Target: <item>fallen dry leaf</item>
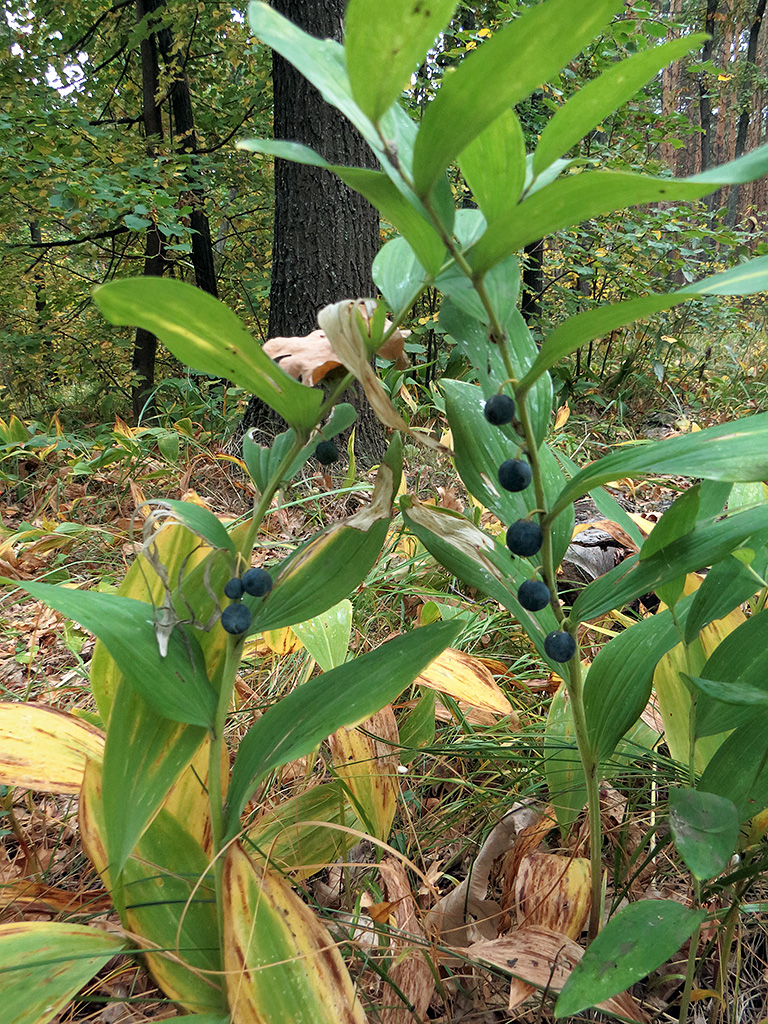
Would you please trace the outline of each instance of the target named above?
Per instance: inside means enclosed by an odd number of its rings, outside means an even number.
[[[394,964],[390,971],[390,977],[409,1002],[385,1007],[381,1016],[382,1024],[412,1024],[413,1020],[424,1020],[435,986],[435,975],[425,953],[424,933],[416,913],[416,906],[404,866],[394,858],[385,857],[379,868],[389,904],[394,910],[396,931],[391,932],[392,951]],[[386,1002],[394,1002],[397,997],[393,991]]]

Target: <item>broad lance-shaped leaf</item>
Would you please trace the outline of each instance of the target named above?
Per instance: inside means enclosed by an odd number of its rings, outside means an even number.
[[[346,184],[361,194],[405,237],[418,259],[432,277],[436,274],[444,259],[445,247],[440,237],[427,218],[419,201],[414,195],[410,197],[401,190],[381,171],[331,164],[310,148],[299,143],[275,140],[251,139],[238,143],[238,148],[257,153],[267,154],[300,163],[323,168],[335,174]]]
[[[696,878],[703,880],[714,877],[724,870],[736,848],[739,831],[739,821],[737,809],[730,800],[711,793],[706,793],[687,788],[671,788],[669,793],[670,809],[670,825],[674,842],[684,861]]]
[[[246,1022],[270,1024],[365,1024],[366,1018],[336,943],[324,925],[281,876],[252,861],[237,842],[229,846],[224,863],[222,891],[224,922],[224,966],[230,1006],[237,1008],[237,1019]]]
[[[353,95],[363,112],[375,122],[398,99],[441,31],[450,20],[458,0],[432,0],[427,4],[415,3],[411,0],[388,0],[387,4],[373,3],[368,0],[350,0],[345,13],[345,48],[347,66]],[[383,49],[377,53],[375,74],[371,66],[371,40],[383,41]]]
[[[227,803],[227,840],[238,834],[240,827],[240,814],[259,783],[272,769],[311,752],[324,739],[341,726],[355,726],[394,699],[457,635],[461,625],[454,622],[443,622],[418,629],[385,644],[373,651],[307,682],[270,707],[245,735],[238,750],[233,768]]]
[[[345,598],[363,581],[378,557],[389,527],[393,492],[393,475],[390,467],[383,462],[378,473],[371,504],[347,519],[334,523],[299,548],[282,563],[274,575],[274,586],[265,599],[258,599],[246,596],[244,600],[254,614],[248,634],[277,629],[314,618]]]
[[[206,730],[196,726],[180,724],[161,717],[124,681],[118,688],[109,723],[104,754],[102,785],[106,842],[111,875],[117,880],[128,857],[170,790],[202,744],[207,734]]]
[[[35,921],[0,923],[0,987],[3,1003],[3,1019],[14,1024],[48,1024],[105,964],[130,944],[125,937],[77,924]]]
[[[323,400],[322,393],[305,387],[292,379],[263,353],[259,344],[245,329],[239,319],[226,305],[200,289],[180,281],[162,278],[140,277],[113,281],[96,289],[94,299],[106,318],[115,325],[141,327],[156,335],[177,358],[193,369],[219,377],[223,376],[260,398],[297,430],[305,431],[314,426]]]
[[[662,474],[695,477],[724,481],[759,481],[768,477],[768,413],[762,413],[683,436],[642,444],[613,453],[589,465],[570,480],[557,499],[547,516],[550,522],[580,496],[597,486],[625,476],[634,477]]]
[[[656,177],[630,172],[600,170],[580,172],[558,179],[521,202],[508,215],[494,220],[478,243],[466,254],[475,274],[482,274],[510,254],[539,239],[562,229],[601,215],[652,202],[698,199],[715,190],[716,186],[695,178],[681,179]],[[756,178],[768,172],[768,145],[757,151],[762,153],[762,162],[755,162]],[[730,184],[728,165],[724,165],[721,184]]]
[[[520,583],[529,577],[529,567],[517,567],[508,550],[460,515],[449,510],[421,504],[410,496],[405,496],[400,500],[403,518],[410,529],[438,562],[466,583],[477,588],[510,610],[523,627],[540,655],[553,671],[560,672],[563,666],[550,661],[544,649],[544,640],[547,633],[559,627],[551,606],[534,615],[522,608],[516,596]]]
[[[567,356],[574,353],[583,345],[616,329],[700,296],[715,295],[746,295],[768,290],[768,255],[746,261],[720,274],[711,276],[670,294],[653,294],[619,303],[600,307],[570,317],[547,336],[534,363],[520,381],[518,392],[526,392],[545,372]]]
[[[517,447],[502,430],[488,423],[483,412],[484,403],[482,391],[476,386],[461,381],[445,381],[446,410],[453,437],[456,468],[468,490],[506,525],[525,517],[536,508],[536,500],[533,487],[514,493],[504,489],[498,482],[498,467],[506,460],[514,457]],[[556,459],[545,444],[539,450],[546,505],[553,505],[564,478]],[[555,564],[559,564],[571,540],[572,520],[569,515],[554,523],[553,542]],[[540,556],[534,556],[531,563],[540,564]]]
[[[726,558],[710,569],[701,586],[696,592],[691,609],[686,621],[684,640],[689,644],[708,623],[721,618],[753,596],[761,586],[759,577],[764,577],[768,566],[768,552],[764,546],[757,550],[749,567],[733,556]]]
[[[572,609],[571,618],[577,621],[587,621],[655,589],[660,585],[704,566],[715,564],[754,536],[757,542],[765,543],[768,538],[768,505],[732,515],[722,520],[698,524],[694,530],[643,561],[634,556],[624,561],[614,569],[588,585],[579,595]]]
[[[152,606],[148,604],[118,595],[93,591],[81,591],[43,583],[14,583],[30,595],[78,622],[99,637],[114,659],[129,685],[147,701],[159,715],[171,720],[209,727],[213,723],[216,706],[216,696],[206,674],[205,660],[194,632],[186,626],[178,626],[171,633],[166,657],[160,655]]]
[[[44,705],[20,703],[0,703],[0,784],[11,787],[20,787],[44,792],[78,794],[81,786],[87,757],[102,760],[104,748],[104,735],[99,729],[74,716]]]
[[[190,1011],[208,1009],[221,1013],[226,1007],[221,979],[222,959],[218,939],[215,896],[210,858],[178,819],[163,806],[141,838],[120,879],[109,868],[105,842],[106,826],[102,797],[101,766],[89,761],[79,803],[78,820],[85,851],[120,910],[122,923],[128,932],[141,937],[144,953],[142,959],[166,996]]]
[[[690,909],[673,900],[648,899],[631,904],[615,914],[586,951],[581,961],[575,966],[555,1005],[555,1017],[568,1017],[623,991],[661,965],[674,954],[706,918],[706,911]]]
[[[525,142],[520,122],[513,109],[508,108],[482,132],[473,141],[461,154],[458,161],[462,174],[487,221],[491,222],[498,216],[507,216],[511,208],[519,201],[526,175],[526,157]]]
[[[641,52],[615,64],[597,78],[587,83],[558,108],[546,124],[537,144],[533,159],[533,172],[536,176],[565,154],[608,116],[627,102],[664,67],[702,45],[707,39],[706,34],[700,33],[671,41]]]
[[[768,729],[768,713],[753,711],[749,720],[731,733],[714,754],[699,780],[697,789],[702,792],[714,793],[727,799],[735,805],[741,822],[768,808],[768,756],[766,749],[765,736]]]
[[[524,99],[542,83],[552,79],[577,53],[593,39],[623,5],[615,0],[594,0],[587,6],[580,0],[550,0],[529,10],[494,35],[466,57],[452,74],[444,78],[435,98],[426,108],[414,149],[413,176],[418,195],[426,197],[450,163],[489,125],[506,110]]]
[[[701,688],[705,692],[699,697],[696,722],[696,733],[699,737],[713,735],[749,722],[759,703],[764,706],[768,701],[768,610],[750,617],[724,639],[696,675],[702,678]],[[758,691],[762,701],[756,693],[751,707],[748,694],[751,689]],[[709,689],[703,680],[710,680],[721,686]],[[731,701],[724,695],[731,689]]]
[[[651,694],[654,669],[662,657],[679,642],[679,634],[668,609],[632,625],[617,635],[601,648],[589,669],[584,685],[584,708],[590,745],[595,756],[602,760],[610,757],[620,740],[641,716]],[[688,597],[676,607],[676,614],[681,618],[690,606],[692,598]]]
[[[182,523],[189,529],[213,547],[229,551],[233,556],[236,552],[235,544],[221,521],[216,515],[206,508],[191,502],[168,499],[151,499],[145,504],[170,509],[173,514],[173,518]]]
[[[429,277],[405,238],[397,237],[385,242],[373,261],[372,270],[374,282],[384,298],[396,322],[400,322],[428,284]]]

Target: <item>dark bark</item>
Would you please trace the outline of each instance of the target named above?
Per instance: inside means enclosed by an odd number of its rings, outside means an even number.
[[[529,328],[537,326],[541,312],[541,296],[543,292],[544,239],[528,244],[524,250],[525,260],[523,265],[522,282],[522,293],[521,312]]]
[[[275,160],[275,210],[268,336],[302,336],[317,328],[316,314],[324,305],[349,298],[374,295],[371,265],[379,246],[379,215],[365,200],[323,169]],[[306,143],[331,162],[372,166],[372,156],[359,134],[339,112],[325,103],[312,85],[278,54],[273,55],[274,137]],[[277,0],[272,6],[312,35],[340,39],[345,0]],[[355,436],[355,456],[365,466],[378,461],[385,450],[384,433],[367,402],[357,394],[345,397],[356,405],[359,415]],[[267,439],[284,428],[282,421],[255,399],[251,400],[244,416],[243,428],[256,427]]]
[[[709,167],[712,160],[712,120],[711,105],[707,80],[707,73],[702,72],[699,79],[699,104],[700,124],[702,131],[700,137],[700,165],[699,170],[703,172]],[[712,59],[714,43],[715,19],[719,0],[707,0],[704,29],[709,36],[702,49],[701,60],[703,64]]]
[[[186,72],[178,63],[178,58],[173,52],[173,36],[169,27],[163,26],[157,32],[158,46],[172,77],[169,94],[176,148],[179,152],[195,155],[198,150],[189,82]],[[204,185],[194,158],[186,173],[190,189],[190,204],[193,208],[190,218],[190,225],[193,230],[191,247],[196,286],[218,298],[218,291],[209,221],[203,210]],[[165,0],[146,0],[154,12],[161,11],[165,6]]]
[[[160,109],[157,100],[159,77],[158,55],[155,34],[151,33],[142,38],[140,46],[142,78],[142,113],[148,153],[152,154],[163,133]],[[132,367],[137,379],[132,388],[132,403],[134,419],[138,422],[140,416],[153,415],[153,396],[157,339],[151,332],[139,327],[135,336]],[[165,266],[163,240],[155,227],[147,229],[145,243],[144,276],[162,276]],[[150,12],[152,0],[136,0],[136,19],[139,23]]]
[[[758,0],[749,33],[746,61],[754,67],[757,62],[757,51],[759,35],[766,9],[766,0]],[[741,98],[741,108],[738,120],[734,153],[734,159],[741,157],[745,151],[751,112],[746,96]],[[726,224],[731,227],[735,226],[738,214],[740,188],[736,185],[731,187],[728,198],[728,204],[726,218]],[[745,89],[751,94],[754,87],[748,84]]]

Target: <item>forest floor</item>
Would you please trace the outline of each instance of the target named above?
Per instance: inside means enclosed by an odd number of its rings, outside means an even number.
[[[471,874],[490,827],[513,810],[520,817],[515,832],[533,828],[540,850],[571,857],[584,851],[585,823],[580,817],[565,836],[551,826],[541,763],[536,754],[559,680],[544,668],[522,632],[506,612],[447,575],[414,541],[395,529],[375,570],[354,596],[353,650],[362,651],[437,616],[465,615],[462,647],[489,671],[514,708],[510,716],[438,700],[435,739],[402,776],[401,802],[389,842],[430,882],[415,897],[419,915]],[[2,485],[0,576],[20,582],[39,579],[82,588],[116,589],[138,550],[143,501],[162,497],[199,501],[228,522],[247,512],[254,493],[238,465],[223,449],[190,444],[175,463],[153,449],[119,453],[115,461],[87,472],[73,472],[80,455],[62,444],[55,450],[18,460]],[[79,844],[76,796],[2,787],[0,833],[0,921],[116,922],[109,897]],[[34,702],[82,716],[95,711],[87,677],[95,640],[90,633],[14,588],[0,597],[0,702]],[[655,826],[655,797],[647,782],[647,764],[626,771],[603,789],[607,863],[625,860],[623,875],[634,897],[645,891],[687,900],[691,886],[665,852],[647,856]],[[695,1020],[758,1024],[768,1018],[768,917],[756,912],[736,930],[729,973],[730,1006],[712,999],[720,953],[709,935],[701,939],[702,966],[694,999]],[[519,1008],[509,1011],[510,981],[502,971],[469,965],[446,972],[432,990],[424,1020],[481,1024],[510,1020],[539,1021],[552,1015],[546,993],[519,991]],[[266,516],[261,553],[269,564],[326,524],[354,513],[369,499],[369,476],[343,486],[344,468],[305,476],[285,505]],[[118,956],[55,1019],[55,1024],[136,1024],[175,1017],[176,1011],[133,960]],[[329,919],[346,919],[381,904],[382,879],[376,877],[375,849],[364,843],[349,854],[359,865],[343,877],[333,865],[305,883],[307,896]],[[278,678],[284,686],[312,671],[308,654],[282,638],[267,636],[250,646],[237,687],[241,712],[259,704]],[[564,565],[564,585],[600,575],[633,549],[625,533],[586,502],[578,506],[574,552]],[[463,511],[468,501],[450,466],[409,452],[405,475],[420,499]],[[652,982],[635,989],[645,1020],[673,1021],[687,952],[683,950]],[[651,527],[684,484],[679,480],[648,483],[617,482],[613,493],[623,506]],[[352,966],[371,1021],[383,996],[381,980],[357,949]],[[579,435],[599,447],[613,442],[593,421],[573,419],[563,437],[570,454],[582,447]],[[502,848],[488,880],[491,897],[509,907]],[[585,636],[585,653],[594,652],[617,625],[606,621]],[[670,435],[681,426],[672,415],[642,428],[641,434]],[[282,775],[283,792],[293,792],[304,778],[300,770]],[[654,766],[654,787],[665,785],[664,759]],[[483,511],[482,523],[491,530],[503,528]],[[383,1018],[398,1024],[418,1018],[401,1014]],[[587,530],[597,531],[591,543],[577,546]],[[749,896],[758,905],[765,892]]]

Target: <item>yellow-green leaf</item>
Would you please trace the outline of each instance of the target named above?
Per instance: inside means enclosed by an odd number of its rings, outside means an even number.
[[[226,856],[223,879],[225,949],[224,958],[230,1009],[237,1024],[365,1024],[366,1019],[347,969],[329,932],[283,878],[252,862],[238,843],[232,843]]]

